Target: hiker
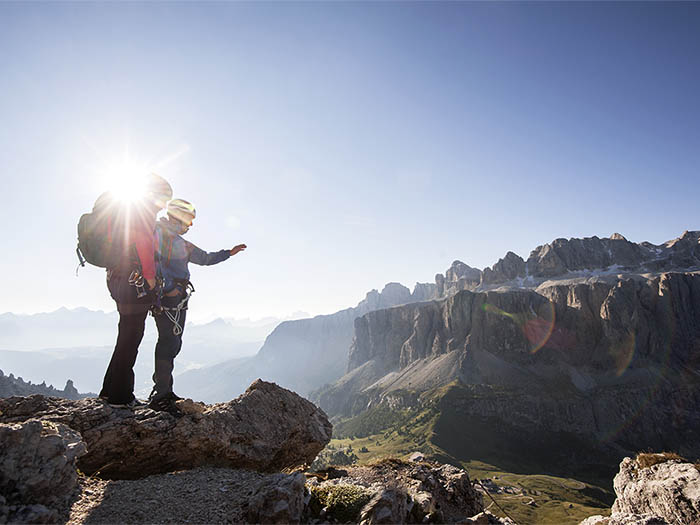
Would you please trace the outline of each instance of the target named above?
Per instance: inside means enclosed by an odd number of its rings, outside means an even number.
[[[149,407],[155,410],[166,411],[178,416],[179,410],[175,403],[180,397],[174,394],[172,373],[174,366],[174,360],[181,348],[189,297],[194,288],[190,282],[189,262],[201,265],[211,265],[219,263],[244,250],[247,246],[241,243],[233,248],[208,253],[181,237],[190,229],[197,212],[190,202],[180,199],[174,199],[167,204],[167,216],[160,219],[156,225],[156,255],[159,273],[163,283],[160,305],[155,306],[153,310],[158,332],[158,339],[155,350],[155,371],[153,376],[154,386],[149,399]]]
[[[172,188],[166,180],[155,174],[151,174],[144,180],[145,188],[144,196],[130,203],[118,203],[108,192],[97,199],[114,199],[110,204],[119,209],[112,232],[117,232],[119,248],[116,258],[107,268],[107,284],[110,294],[116,303],[119,314],[118,334],[116,344],[106,372],[99,397],[111,404],[133,406],[137,404],[134,394],[134,375],[133,368],[144,332],[147,314],[155,300],[156,272],[154,242],[156,215],[172,197]]]

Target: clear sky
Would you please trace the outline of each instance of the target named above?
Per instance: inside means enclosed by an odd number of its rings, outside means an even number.
[[[511,250],[526,258],[532,248],[558,237],[607,236],[617,231],[634,241],[664,242],[687,229],[699,229],[700,155],[700,3],[369,3],[363,2],[165,3],[1,3],[0,8],[0,174],[4,225],[0,311],[39,312],[63,306],[113,310],[101,270],[88,267],[75,276],[76,222],[124,165],[143,165],[169,178],[178,196],[195,202],[199,214],[187,238],[204,249],[216,250],[245,241],[250,249],[219,266],[192,269],[197,291],[190,307],[193,320],[218,315],[241,317],[283,316],[298,310],[325,314],[356,304],[368,290],[396,280],[410,286],[431,280],[457,259],[483,269]]]

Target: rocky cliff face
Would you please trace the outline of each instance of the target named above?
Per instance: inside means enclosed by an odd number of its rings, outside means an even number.
[[[613,282],[597,281],[554,285],[532,290],[474,292],[463,291],[440,301],[412,304],[368,313],[355,321],[355,337],[350,352],[348,373],[330,388],[318,394],[318,403],[331,415],[353,415],[404,390],[423,392],[457,380],[464,388],[448,408],[455,418],[472,419],[532,436],[534,442],[542,432],[561,432],[582,438],[595,450],[603,450],[615,457],[649,447],[679,450],[691,456],[700,454],[700,370],[700,274],[689,272],[622,279]]]
[[[614,487],[617,498],[612,508],[611,517],[593,516],[583,521],[580,525],[623,525],[627,524],[664,525],[677,525],[697,523],[700,518],[700,474],[699,467],[680,458],[670,460],[667,453],[644,453],[635,458],[625,458],[620,465],[620,469],[614,480]],[[652,464],[648,465],[643,461],[650,459]]]

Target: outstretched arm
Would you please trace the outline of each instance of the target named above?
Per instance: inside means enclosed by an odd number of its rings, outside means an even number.
[[[222,262],[230,257],[230,250],[225,249],[215,252],[206,252],[188,241],[186,241],[189,254],[189,261],[199,265],[213,265]]]
[[[188,250],[190,254],[189,260],[194,263],[200,265],[213,265],[228,259],[229,257],[238,253],[246,248],[245,244],[238,245],[229,250],[225,249],[215,252],[206,252],[193,244],[186,241],[188,245]]]
[[[240,252],[245,250],[248,247],[244,244],[239,244],[230,250],[230,254],[231,256],[235,255]]]

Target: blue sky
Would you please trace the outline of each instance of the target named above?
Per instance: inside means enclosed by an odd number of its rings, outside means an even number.
[[[75,224],[126,161],[154,169],[171,181],[176,195],[196,203],[199,215],[187,238],[204,249],[215,250],[246,241],[249,250],[216,267],[192,269],[197,292],[192,305],[192,319],[221,315],[240,317],[284,316],[298,310],[326,314],[356,304],[368,290],[396,280],[409,286],[431,280],[457,259],[483,269],[511,250],[526,258],[530,250],[557,237],[606,236],[618,231],[633,241],[663,242],[688,229],[700,229],[697,214],[700,185],[700,3],[143,3],[0,3],[0,162],[5,224],[1,311],[38,312],[65,306],[113,309],[101,271],[89,267],[75,277]]]

